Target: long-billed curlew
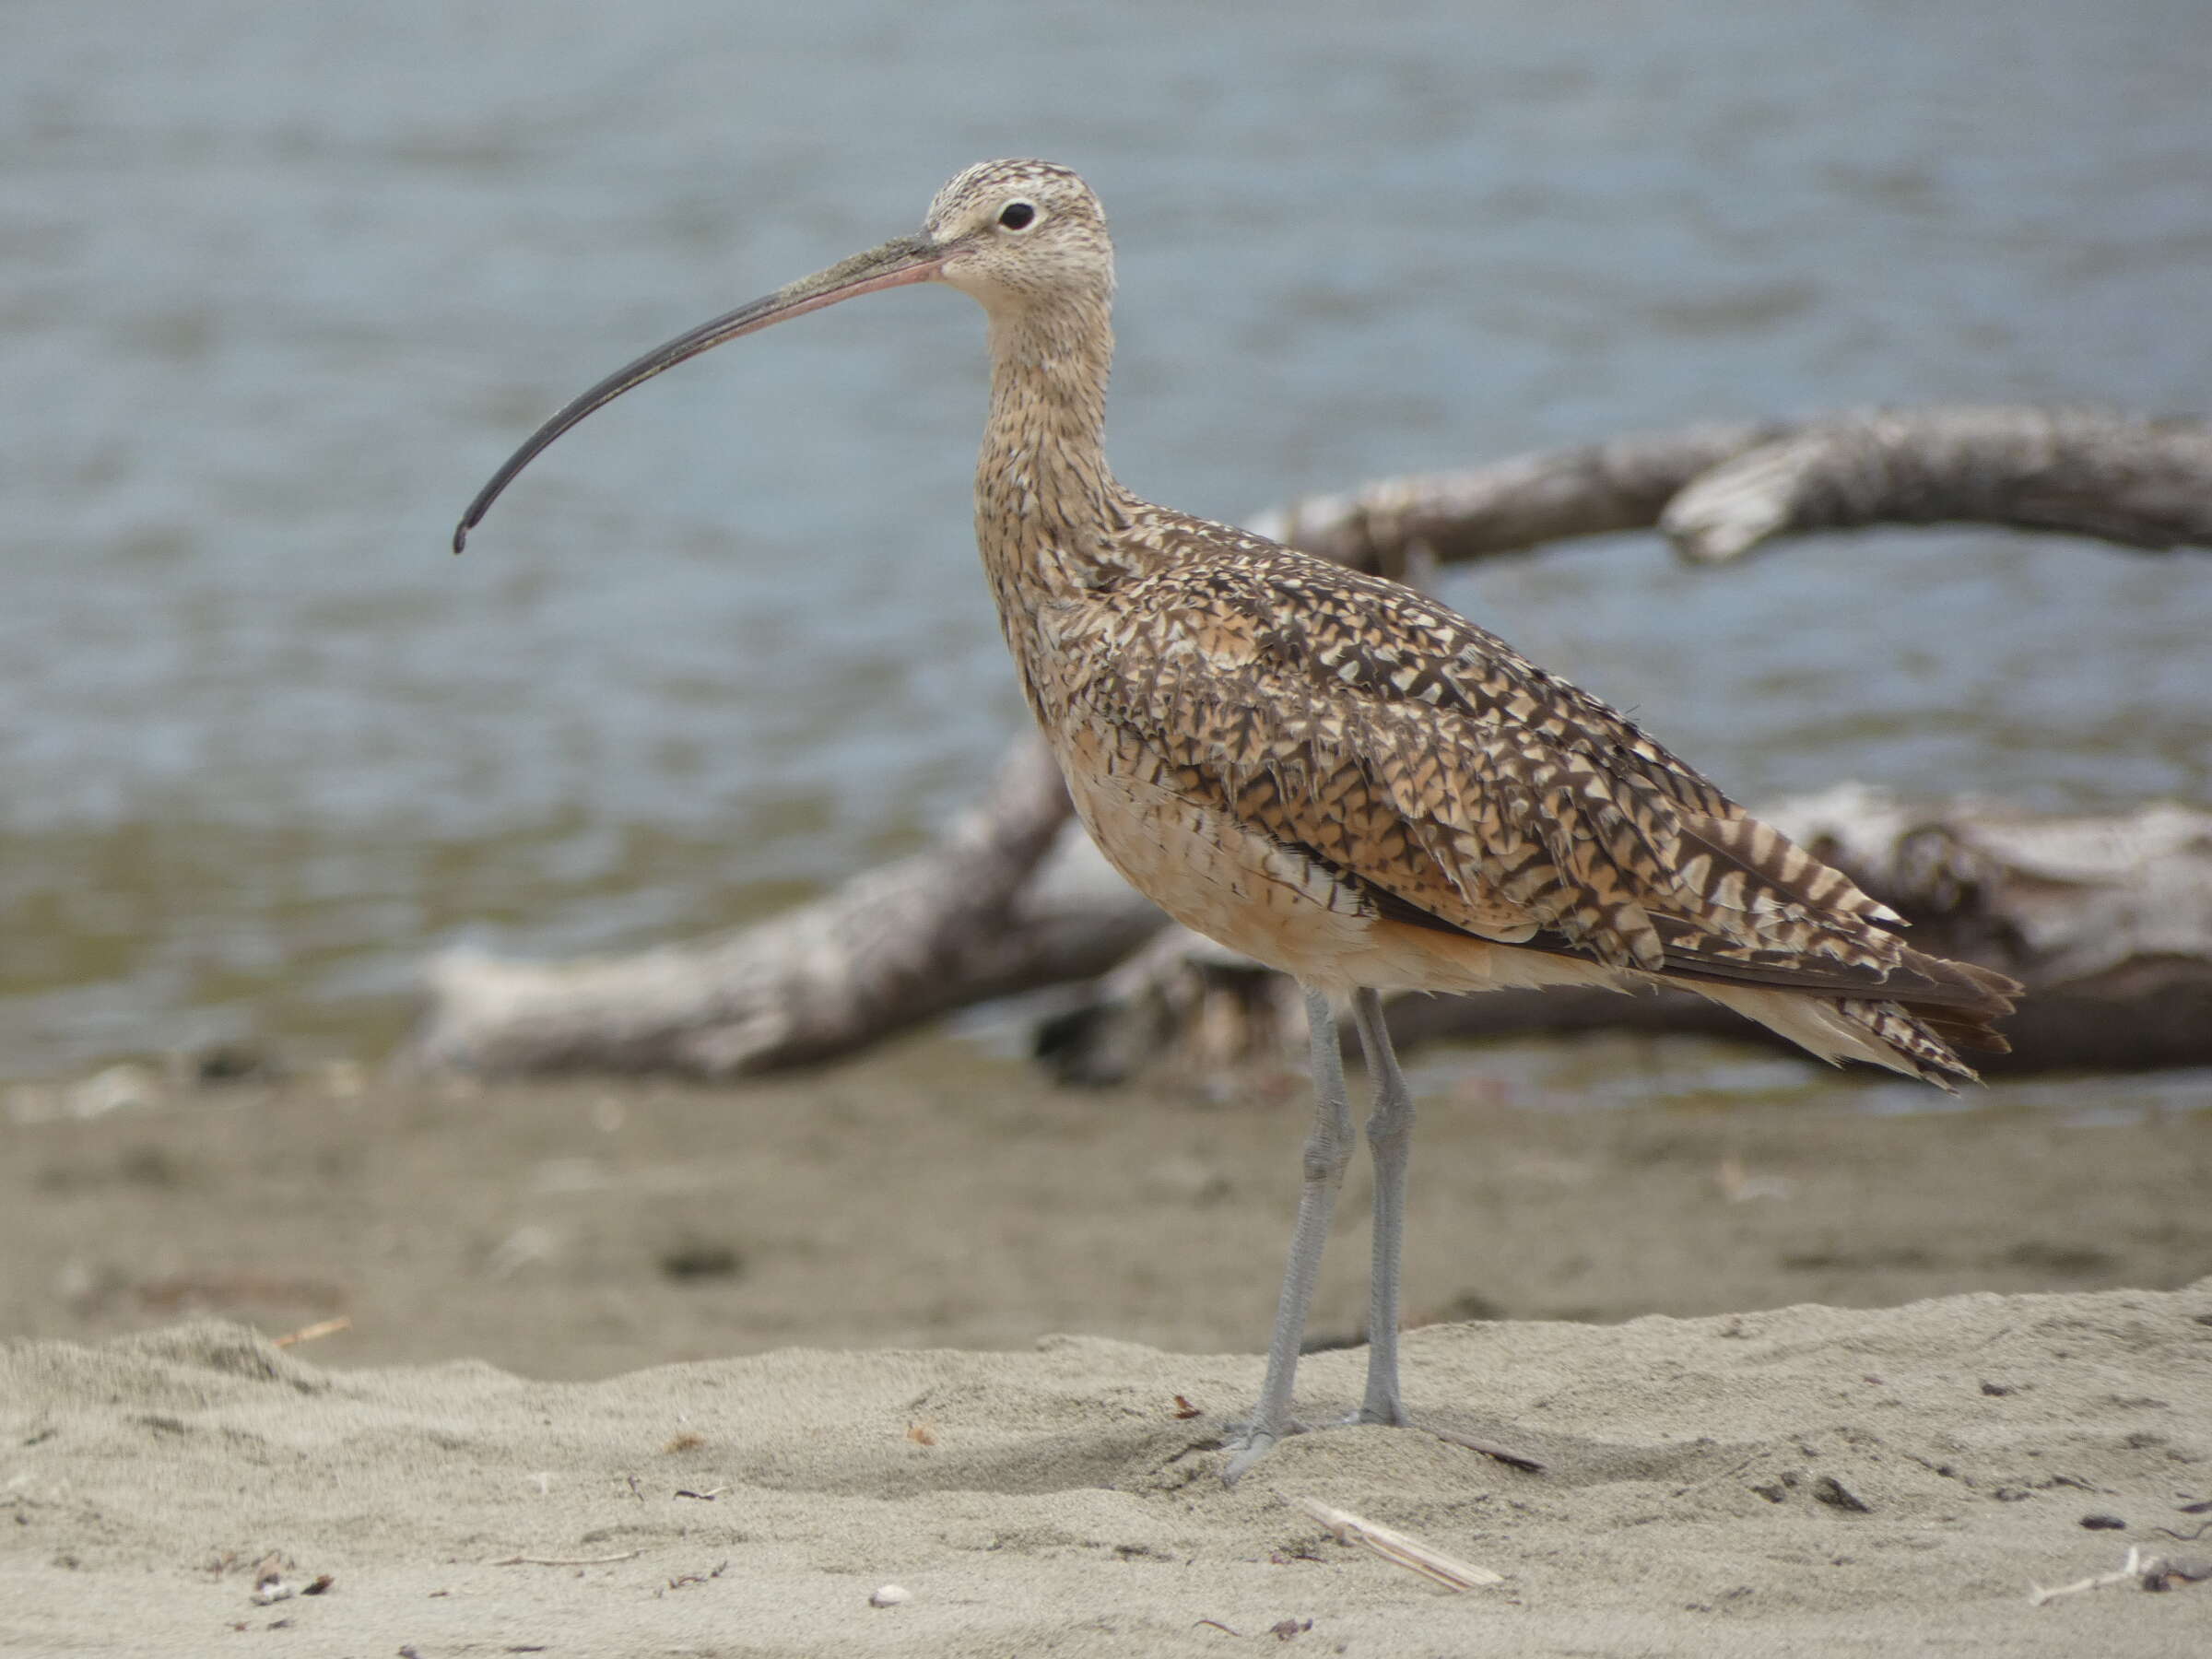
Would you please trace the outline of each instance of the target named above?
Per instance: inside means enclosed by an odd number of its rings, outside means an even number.
[[[976,298],[987,311],[993,390],[975,488],[978,546],[1021,683],[1089,833],[1120,873],[1184,924],[1296,977],[1306,994],[1317,1100],[1293,1237],[1257,1412],[1225,1473],[1232,1480],[1289,1431],[1293,1381],[1311,1294],[1353,1136],[1334,1006],[1348,1000],[1377,1097],[1366,1131],[1376,1167],[1367,1382],[1358,1422],[1403,1423],[1396,1359],[1399,1263],[1413,1109],[1384,1026],[1380,992],[1552,985],[1682,986],[1742,1012],[1827,1060],[1863,1060],[1946,1087],[1975,1077],[1952,1046],[2003,1051],[1992,1024],[2020,987],[1999,974],[1912,951],[1891,930],[1901,919],[1743,809],[1617,713],[1424,594],[1138,499],[1115,481],[1101,449],[1114,269],[1102,208],[1075,172],[1031,159],[971,167],[937,194],[920,233],[891,241],[694,329],[621,369],[552,416],[492,477],[460,522],[454,549],[523,467],[562,432],[626,390],[716,345],[852,297],[906,284],[943,281]]]

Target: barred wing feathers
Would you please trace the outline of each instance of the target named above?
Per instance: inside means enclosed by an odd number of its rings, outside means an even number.
[[[1531,664],[1493,635],[1413,591],[1219,527],[1183,520],[1185,543],[1207,532],[1209,555],[1158,569],[1117,587],[1110,622],[1061,639],[1070,713],[1113,726],[1152,750],[1181,794],[1216,805],[1351,883],[1379,914],[1677,981],[1741,1006],[1739,991],[1783,990],[1830,998],[1850,1022],[1920,1055],[1911,1070],[1971,1077],[1921,1024],[1962,1045],[2003,1049],[1987,1021],[2009,1009],[2010,980],[1909,949],[1892,929],[1900,918],[1739,806],[1605,704]]]

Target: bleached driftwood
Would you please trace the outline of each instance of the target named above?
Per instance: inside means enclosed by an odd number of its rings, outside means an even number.
[[[825,897],[731,935],[625,955],[539,965],[454,951],[429,965],[429,1009],[405,1059],[417,1065],[496,1075],[566,1070],[657,1071],[708,1077],[749,1073],[825,1058],[975,1000],[1101,973],[1155,933],[1162,919],[1109,872],[1072,859],[1049,880],[1040,870],[1069,815],[1063,784],[1043,743],[1030,736],[1010,752],[990,794],[928,852],[864,873]]]
[[[1888,524],[1967,523],[2085,535],[2139,549],[2212,548],[2212,427],[2194,419],[2153,420],[2091,412],[2016,407],[1939,407],[1853,413],[1799,422],[1712,424],[1510,459],[1458,473],[1388,478],[1347,495],[1316,497],[1252,521],[1252,528],[1338,562],[1403,580],[1428,558],[1445,565],[1583,536],[1658,526],[1691,561],[1721,562],[1780,536]]]
[[[1324,1526],[1341,1544],[1361,1547],[1453,1593],[1505,1583],[1497,1571],[1453,1557],[1412,1535],[1308,1497],[1288,1500]]]
[[[2128,1583],[2153,1593],[2166,1592],[2180,1585],[2212,1581],[2212,1559],[2172,1557],[2131,1545],[2122,1567],[2057,1586],[2030,1585],[2030,1604],[2038,1607],[2061,1597]]]
[[[2147,421],[2081,411],[1957,408],[1876,413],[1818,422],[1746,452],[1700,476],[1670,501],[1659,524],[1683,555],[1702,563],[1728,560],[1776,535],[1894,524],[1975,523],[2086,535],[2153,552],[2212,542],[2212,499],[2204,487],[2212,471],[2212,429],[2195,420]]]
[[[824,898],[724,937],[572,963],[534,964],[452,952],[429,965],[427,1009],[406,1057],[418,1065],[494,1074],[604,1068],[712,1077],[758,1072],[846,1053],[928,1018],[996,995],[1117,972],[1088,1012],[1155,1005],[1150,1021],[1075,1015],[1047,1036],[1053,1064],[1068,1077],[1116,1076],[1194,1029],[1157,989],[1192,972],[1224,984],[1238,971],[1194,952],[1144,900],[1096,874],[1041,745],[1026,735],[1010,754],[990,795],[929,852],[858,876]],[[2083,534],[2137,547],[2212,547],[2212,427],[2035,409],[1937,409],[1700,427],[1509,460],[1455,474],[1394,479],[1253,519],[1254,528],[1355,567],[1417,581],[1422,569],[1594,535],[1663,525],[1688,557],[1716,561],[1783,535],[1883,523],[1970,522]],[[1721,1012],[1689,1000],[1678,1017],[1657,999],[1602,997],[1603,1013],[1574,1014],[1575,998],[1554,994],[1410,1003],[1396,1015],[1416,1037],[1440,1008],[1453,1030],[1658,1023],[1697,1025]],[[2073,1041],[2085,1052],[2180,1056],[2187,1044],[2135,1042],[2120,1025],[2091,1018]],[[2021,1057],[2076,1050],[2037,1042],[2015,1021]],[[2174,994],[2163,971],[2145,988],[2154,1005]],[[2128,1060],[2067,1058],[2044,1064],[2114,1064]],[[2039,1000],[2035,1027],[2058,1020]],[[1256,988],[1246,997],[1255,1007],[1277,993]]]

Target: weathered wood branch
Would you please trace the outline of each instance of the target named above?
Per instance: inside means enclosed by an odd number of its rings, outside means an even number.
[[[1147,997],[1142,975],[1157,969],[1164,984],[1200,959],[1171,934],[1147,948],[1163,919],[1076,844],[1066,802],[1041,746],[1026,737],[1009,756],[989,797],[927,853],[859,876],[818,900],[721,938],[572,963],[530,964],[451,952],[428,968],[428,1008],[406,1057],[415,1064],[497,1074],[598,1068],[722,1077],[815,1061],[850,1052],[943,1012],[1005,994],[1094,977],[1146,948],[1146,961],[1121,969],[1107,1000]],[[1788,422],[1708,425],[1515,458],[1455,474],[1393,479],[1253,519],[1253,528],[1349,565],[1418,582],[1425,569],[1593,535],[1663,526],[1688,558],[1719,561],[1781,535],[1885,523],[1968,522],[2087,535],[2136,547],[2212,547],[2212,427],[2041,410],[1936,408]],[[1420,1002],[1457,1030],[1688,1022],[1728,1017],[1689,998],[1673,1014],[1658,1000],[1549,994]],[[1120,1026],[1088,1055],[1064,1042],[1054,1062],[1069,1077],[1124,1072],[1113,1053],[1172,1046],[1174,997],[1164,1027]],[[2088,1053],[2096,1031],[2122,1029],[2092,1018],[2070,1053]],[[2022,1063],[2053,1049],[2017,1039]],[[2121,1056],[2042,1064],[2130,1064]]]
[[[2065,532],[2144,549],[2212,548],[2212,427],[2194,419],[2150,419],[2036,407],[1957,407],[1844,414],[1800,422],[1710,424],[1508,459],[1457,473],[1387,478],[1348,494],[1316,497],[1252,520],[1251,528],[1347,565],[1405,581],[1427,559],[1446,564],[1525,550],[1555,541],[1657,526],[1688,559],[1718,563],[1780,536],[1884,524],[1978,524],[2026,530]]]
[[[1804,429],[1787,422],[1712,424],[1519,456],[1453,473],[1408,476],[1380,480],[1347,494],[1312,497],[1249,520],[1252,530],[1347,566],[1403,581],[1418,577],[1424,563],[1453,563],[1524,551],[1557,541],[1654,527],[1670,500],[1692,481],[1716,467]]]
[[[1145,942],[1162,919],[1101,866],[1047,861],[1069,812],[1060,776],[1041,741],[1030,737],[1011,750],[989,795],[929,851],[858,876],[823,898],[718,939],[564,963],[507,962],[472,952],[449,952],[428,966],[429,1009],[406,1057],[412,1064],[495,1075],[566,1070],[657,1071],[711,1078],[822,1060],[971,1002],[1102,972]]]
[[[2083,535],[2151,551],[2212,545],[2212,428],[2194,420],[2146,421],[2095,413],[2014,408],[1879,412],[1818,423],[1757,446],[1711,469],[1684,488],[1661,514],[1660,524],[1684,556],[1705,563],[1730,559],[1777,535],[1870,526],[1960,522]]]

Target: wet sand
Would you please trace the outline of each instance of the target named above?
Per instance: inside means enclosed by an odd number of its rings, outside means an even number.
[[[1408,1260],[1407,1402],[1425,1419],[1534,1451],[1548,1466],[1531,1475],[1423,1434],[1365,1429],[1292,1440],[1234,1492],[1218,1483],[1222,1428],[1254,1394],[1295,1177],[1303,1107],[1288,1083],[1213,1104],[1163,1089],[1060,1094],[966,1044],[935,1039],[811,1077],[718,1090],[632,1084],[476,1088],[305,1079],[184,1091],[79,1120],[19,1094],[0,1134],[0,1649],[88,1653],[1219,1653],[1290,1620],[1294,1642],[1352,1653],[2201,1653],[2212,1588],[2107,1589],[2032,1608],[2026,1590],[2118,1567],[2130,1543],[2188,1557],[2212,1467],[2212,1112],[2088,1124],[1993,1090],[1983,1106],[1915,1116],[1679,1093],[1641,1108],[1567,1111],[1464,1073],[1424,1097]],[[1285,1500],[1303,1496],[1401,1528],[1505,1580],[1456,1596],[1334,1539]],[[1313,1322],[1316,1335],[1355,1335],[1364,1268],[1364,1187],[1356,1172]],[[1359,1353],[1309,1359],[1300,1394],[1324,1419],[1357,1398]],[[328,1594],[254,1606],[252,1568],[274,1552],[291,1583],[331,1574]],[[267,1338],[341,1317],[350,1328],[283,1350]],[[877,1609],[868,1594],[895,1581],[912,1599]]]

